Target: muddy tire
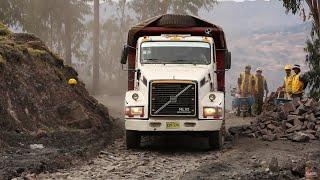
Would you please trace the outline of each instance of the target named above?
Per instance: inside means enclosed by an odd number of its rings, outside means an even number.
[[[240,108],[237,108],[236,115],[236,116],[240,117],[241,113]]]
[[[213,131],[215,132],[210,132],[209,135],[208,140],[209,138],[209,146],[210,150],[215,150],[219,149],[218,150],[222,149],[223,143],[223,136],[221,131]]]
[[[140,147],[141,137],[141,136],[138,132],[134,131],[126,130],[126,145],[127,149],[131,149],[138,148]]]

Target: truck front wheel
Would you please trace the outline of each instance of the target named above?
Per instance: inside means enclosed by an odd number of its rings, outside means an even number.
[[[209,135],[209,147],[211,150],[214,149],[221,149],[223,145],[223,136],[221,131],[213,131],[215,132],[210,132]]]
[[[141,135],[136,131],[134,131],[126,130],[126,145],[127,149],[138,148],[140,145],[141,139]]]

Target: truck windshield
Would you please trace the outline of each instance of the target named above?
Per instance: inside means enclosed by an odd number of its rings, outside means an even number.
[[[142,43],[141,48],[141,63],[148,64],[211,64],[211,47],[209,43],[203,42],[178,42],[170,41],[172,42],[165,41],[161,42],[146,42]]]

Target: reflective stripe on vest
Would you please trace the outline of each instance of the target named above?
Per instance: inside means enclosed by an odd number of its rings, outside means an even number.
[[[252,89],[252,82],[254,79],[253,75],[252,74],[248,74],[244,72],[243,71],[240,75],[240,76],[242,80],[241,85],[240,89],[241,87],[241,92],[244,94],[251,94],[252,92],[251,93]]]
[[[292,86],[293,76],[291,75],[289,76],[287,76],[284,78],[285,90],[286,93],[291,93],[292,91]]]
[[[298,94],[303,93],[303,88],[304,84],[301,80],[300,82],[300,74],[296,74],[298,75],[293,75],[292,80],[292,93],[294,94]]]

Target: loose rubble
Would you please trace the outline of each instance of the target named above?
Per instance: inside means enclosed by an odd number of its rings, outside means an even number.
[[[311,98],[305,98],[301,100],[295,100],[279,105],[274,105],[275,95],[273,94],[267,101],[264,107],[263,113],[254,119],[249,126],[244,126],[237,129],[230,129],[230,132],[234,134],[239,133],[250,137],[257,138],[261,138],[267,141],[273,141],[279,139],[286,139],[291,140],[295,142],[307,142],[311,140],[320,140],[320,103]]]
[[[274,179],[276,180],[281,179],[289,180],[304,179],[309,167],[313,173],[320,173],[320,153],[319,149],[320,141],[305,144],[301,143],[296,143],[289,141],[276,141],[272,142],[266,141],[261,141],[257,139],[242,137],[238,146],[235,148],[225,153],[216,161],[210,162],[193,171],[186,173],[181,179],[191,180],[200,179],[223,179],[252,180],[261,179],[265,180]]]
[[[126,150],[123,139],[119,139],[109,146],[103,151],[101,151],[98,157],[84,165],[83,166],[65,170],[60,170],[53,174],[41,174],[36,178],[41,179],[68,179],[72,180],[85,179],[97,179],[101,180],[108,179],[120,180],[125,179],[182,179],[181,176],[185,173],[190,171],[200,166],[207,161],[218,159],[220,153],[217,151],[206,151],[185,149],[183,150],[174,146],[173,148],[165,150],[165,149],[155,147],[151,148],[144,147],[143,149],[131,150]],[[146,144],[148,144],[152,141],[147,141]]]

